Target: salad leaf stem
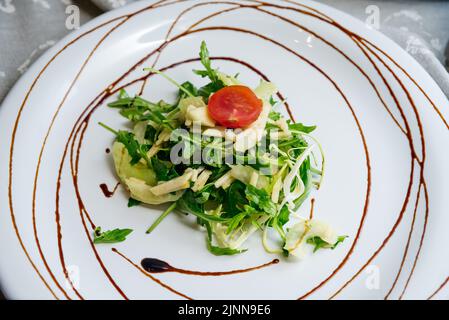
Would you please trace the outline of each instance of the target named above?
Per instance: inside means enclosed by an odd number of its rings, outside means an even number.
[[[177,205],[177,203],[173,203],[163,214],[159,216],[159,217],[153,224],[146,232],[147,234],[151,234],[160,224],[166,217],[176,209]]]
[[[263,231],[262,239],[262,243],[264,247],[264,248],[268,253],[275,254],[282,254],[282,249],[274,249],[269,246],[268,241],[268,233],[269,227],[267,226]]]
[[[162,76],[163,77],[178,88],[185,93],[190,97],[195,97],[193,94],[184,87],[177,82],[166,74],[165,73],[153,68],[149,67],[147,68],[145,68],[144,71],[148,71]]]
[[[296,132],[303,136],[305,136],[309,138],[314,141],[318,148],[321,154],[322,161],[321,168],[321,173],[318,190],[320,189],[324,179],[327,165],[325,153],[323,147],[319,141],[314,137],[306,133],[302,132]]]
[[[101,122],[98,123],[98,124],[105,129],[110,132],[114,134],[114,135],[118,135],[119,133],[119,132],[110,127],[105,124]]]

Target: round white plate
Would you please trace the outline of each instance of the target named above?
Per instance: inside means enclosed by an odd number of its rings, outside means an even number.
[[[16,85],[0,109],[0,281],[8,298],[55,299],[350,299],[403,299],[449,298],[449,252],[445,246],[449,241],[449,168],[448,133],[449,103],[432,79],[414,60],[390,40],[346,15],[315,2],[271,1],[265,4],[254,1],[142,1],[99,17],[65,39],[44,55]],[[105,107],[104,95],[123,85],[136,94],[142,86],[143,68],[156,62],[157,69],[172,66],[167,72],[176,79],[200,82],[190,71],[200,65],[196,60],[174,66],[179,62],[198,57],[200,41],[205,39],[218,67],[229,74],[239,73],[248,84],[255,85],[260,77],[258,70],[277,85],[288,100],[297,121],[319,125],[315,134],[322,142],[328,158],[328,172],[323,189],[316,193],[315,218],[328,222],[349,239],[337,249],[318,252],[300,261],[280,258],[281,263],[248,273],[210,277],[171,273],[149,276],[139,269],[141,258],[150,257],[164,260],[179,268],[202,271],[226,271],[257,266],[278,258],[264,252],[258,235],[247,244],[249,252],[235,257],[215,257],[205,249],[204,231],[193,227],[188,218],[172,215],[149,237],[145,231],[162,209],[142,207],[127,209],[127,194],[120,187],[112,198],[105,198],[98,185],[105,183],[112,189],[117,182],[107,150],[114,138],[96,123],[101,120],[117,129],[126,124],[116,111]],[[126,242],[115,245],[92,246],[92,224],[107,229],[128,227],[135,230]],[[149,99],[174,99],[175,88],[161,78],[150,78],[142,94]],[[310,207],[308,202],[300,211],[306,215]]]

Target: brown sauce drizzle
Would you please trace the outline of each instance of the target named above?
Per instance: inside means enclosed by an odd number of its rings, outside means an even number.
[[[436,291],[431,294],[427,299],[427,300],[431,300],[432,299],[449,283],[449,277],[447,277],[443,283],[436,289]]]
[[[144,270],[135,263],[121,252],[114,248],[113,247],[112,251],[120,256],[131,265],[136,269],[142,273],[144,275],[152,280],[156,283],[173,293],[182,297],[188,300],[193,300],[192,298],[182,293],[167,285],[149,273]]]
[[[34,88],[44,73],[56,58],[68,48],[82,38],[122,18],[118,17],[101,24],[87,31],[74,39],[67,44],[52,57],[46,65],[42,68],[30,87],[19,109],[14,125],[13,131],[11,137],[9,160],[8,201],[10,211],[10,216],[16,236],[27,259],[40,279],[55,299],[59,300],[59,298],[42,275],[30,255],[24,243],[19,229],[16,222],[12,196],[13,166],[12,167],[13,160],[14,146],[17,132],[22,113]],[[62,286],[56,279],[51,269],[47,263],[45,256],[40,246],[40,242],[37,233],[36,225],[34,223],[33,227],[37,246],[42,260],[53,281],[61,291],[67,299],[71,300]],[[33,191],[33,221],[35,218],[35,191]],[[38,163],[42,160],[40,155]],[[58,234],[58,240],[62,236]],[[72,285],[72,289],[76,290]],[[38,183],[35,180],[35,185]]]
[[[78,164],[82,141],[92,114],[111,93],[114,87],[135,69],[156,53],[160,55],[165,47],[176,40],[191,33],[212,30],[222,30],[244,32],[257,36],[276,44],[273,40],[253,32],[226,27],[212,27],[193,30],[174,37],[166,42],[157,49],[142,59],[132,68],[100,94],[92,102],[82,113],[76,122],[68,140],[60,163],[56,197],[56,210],[55,214],[57,227],[58,246],[61,265],[67,279],[67,273],[62,245],[62,230],[60,224],[59,200],[62,172],[70,144],[70,168],[72,172],[72,178],[79,207],[79,211],[84,227],[86,235],[90,239],[90,231],[87,227],[85,217],[90,223],[92,230],[95,226],[82,200],[78,187]],[[15,217],[12,194],[14,144],[22,112],[32,92],[38,81],[54,60],[66,49],[83,37],[95,31],[116,21],[121,21],[104,35],[86,59],[55,114],[43,143],[37,166],[33,198],[33,221],[35,221],[35,197],[42,154],[56,118],[68,95],[93,54],[107,37],[119,27],[139,13],[159,7],[178,3],[179,1],[169,2],[162,0],[134,13],[113,19],[84,33],[69,43],[52,57],[35,79],[20,107],[14,126],[10,144],[8,195],[11,218],[15,232],[24,253],[39,277],[54,297],[59,299],[31,258],[23,242]],[[343,290],[383,249],[397,228],[401,221],[409,200],[415,159],[421,167],[420,184],[424,190],[426,205],[425,222],[418,251],[415,257],[413,267],[401,296],[402,297],[413,274],[424,240],[429,213],[428,196],[423,173],[425,160],[425,144],[422,127],[416,107],[408,91],[391,68],[386,66],[406,94],[417,118],[421,136],[423,155],[421,161],[416,155],[407,120],[397,99],[389,84],[384,81],[397,105],[403,119],[407,127],[407,131],[403,130],[410,142],[412,162],[410,182],[403,207],[396,222],[385,241],[368,261],[333,297]],[[373,60],[368,57],[368,52],[374,55],[379,61],[385,65],[384,61],[374,50],[380,53],[396,65],[415,85],[423,94],[431,104],[445,125],[449,127],[446,121],[432,100],[408,73],[392,58],[379,48],[367,40],[346,29],[324,14],[317,10],[295,2],[287,0],[286,2],[313,11],[309,12],[291,7],[277,5],[260,1],[251,1],[259,4],[256,9],[260,7],[271,7],[294,11],[310,16],[336,27],[366,49],[359,47],[385,81],[385,79]],[[367,158],[368,180],[367,196],[365,202],[365,206],[357,235],[349,252],[344,259],[331,275],[301,298],[307,297],[329,281],[345,264],[351,255],[360,235],[366,214],[369,200],[370,182],[370,169],[368,149],[363,137],[363,131],[349,102],[333,81],[315,65],[308,63],[331,81],[345,100],[352,112],[362,137]],[[44,254],[40,247],[36,224],[34,224],[35,239],[38,246],[40,255],[46,269],[53,281],[68,299],[70,298],[56,279],[50,267],[46,262]],[[90,245],[103,271],[111,283],[123,298],[128,299],[108,272],[93,244]],[[143,270],[120,253],[115,251],[148,277],[167,289],[185,298],[190,299],[189,297],[180,293],[166,285]],[[341,50],[323,38],[319,38],[349,59]],[[290,23],[292,21],[262,9],[262,11]],[[412,236],[409,236],[403,259],[407,256],[408,244]],[[435,293],[432,297],[448,283],[449,277]],[[304,60],[301,56],[285,46],[291,53]],[[250,7],[239,3],[235,3],[239,8]],[[372,82],[368,79],[379,97],[383,101]],[[142,81],[144,85],[149,76],[136,81]],[[79,299],[83,298],[71,285]],[[167,35],[167,39],[176,22],[178,17]],[[217,1],[206,4],[217,4],[222,2]],[[402,270],[402,261],[397,278]],[[410,235],[413,230],[414,222],[410,230]],[[205,21],[206,17],[195,25]],[[362,69],[353,63],[362,73]],[[79,145],[75,143],[79,136]],[[159,267],[165,267],[162,261]],[[290,109],[287,105],[287,109],[291,115]],[[234,3],[228,1],[222,3]],[[227,9],[221,11],[231,11]]]
[[[110,198],[114,196],[114,195],[118,189],[120,185],[118,182],[112,191],[110,191],[106,183],[102,183],[104,184],[100,184],[100,188],[106,198]]]
[[[314,199],[312,199],[311,202],[311,206],[309,218],[311,221],[314,217],[314,213],[315,205],[316,200]]]
[[[270,266],[275,265],[280,263],[280,259],[275,259],[270,262],[266,263],[262,265],[245,269],[234,270],[230,271],[216,272],[210,272],[196,271],[176,268],[172,266],[166,262],[158,259],[150,258],[146,258],[141,261],[141,265],[144,270],[149,273],[155,274],[164,273],[178,273],[188,275],[200,276],[209,277],[215,277],[246,273],[262,269]]]

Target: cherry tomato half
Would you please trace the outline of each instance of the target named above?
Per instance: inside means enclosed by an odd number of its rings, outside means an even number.
[[[263,108],[263,103],[253,92],[250,88],[244,86],[237,85],[225,87],[213,94],[209,101],[208,110],[211,117],[220,125],[229,128],[243,128],[248,126],[255,122],[259,117]]]

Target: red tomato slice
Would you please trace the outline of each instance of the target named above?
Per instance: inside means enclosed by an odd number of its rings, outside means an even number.
[[[209,101],[208,110],[211,117],[220,125],[229,128],[243,128],[248,126],[255,122],[259,117],[263,108],[263,103],[253,92],[250,88],[244,86],[237,85],[226,87],[213,94]]]

